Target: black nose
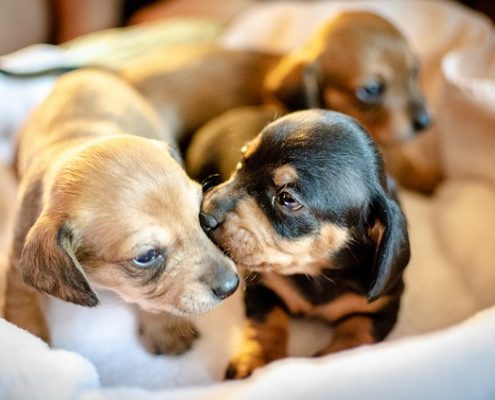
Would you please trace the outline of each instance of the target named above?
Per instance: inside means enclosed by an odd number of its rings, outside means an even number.
[[[431,125],[432,119],[429,113],[425,111],[424,111],[415,115],[415,116],[413,120],[413,126],[414,130],[418,132],[423,130],[430,126]]]
[[[236,273],[232,271],[230,275],[221,280],[220,284],[215,287],[211,287],[214,294],[218,299],[222,300],[226,298],[235,292],[238,287],[239,283],[239,278]]]
[[[219,222],[212,216],[208,214],[201,212],[199,216],[200,223],[203,229],[208,232],[209,231],[214,230],[219,224]]]

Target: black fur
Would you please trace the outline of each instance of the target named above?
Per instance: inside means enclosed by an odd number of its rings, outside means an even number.
[[[395,299],[373,316],[375,336],[379,341],[391,330],[397,318],[401,294],[403,290],[402,272],[408,263],[410,255],[406,221],[393,191],[389,189],[382,158],[373,141],[357,121],[334,111],[310,110],[291,114],[266,126],[260,134],[261,141],[253,153],[243,160],[241,167],[227,183],[214,189],[203,208],[203,213],[208,213],[220,226],[226,214],[234,209],[238,201],[246,196],[253,197],[272,225],[277,235],[283,238],[296,239],[310,235],[317,235],[321,226],[328,223],[347,228],[353,237],[345,247],[329,256],[327,268],[323,267],[319,276],[293,275],[285,277],[308,302],[316,306],[330,302],[345,293],[350,292],[367,297],[371,301],[385,295]],[[297,171],[298,179],[290,188],[304,206],[299,212],[289,215],[274,206],[274,199],[279,189],[272,180],[272,171],[287,164]],[[275,293],[267,292],[267,288],[252,288],[261,285],[255,282],[248,285],[246,303],[248,307],[248,317],[261,319],[281,301]],[[378,238],[372,229],[378,225],[381,229],[382,236]],[[216,146],[223,146],[220,140]]]

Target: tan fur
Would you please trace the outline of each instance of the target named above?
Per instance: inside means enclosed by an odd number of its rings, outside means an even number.
[[[365,316],[353,316],[336,325],[332,339],[328,345],[317,354],[320,355],[332,354],[339,351],[351,349],[363,345],[376,343],[371,333],[373,325],[371,319]]]
[[[270,362],[286,357],[288,341],[288,315],[279,308],[272,310],[263,322],[248,321],[248,324],[244,330],[242,342],[239,351],[235,354],[230,363],[230,369],[236,373],[228,378],[240,379],[249,376],[256,369],[265,365]]]
[[[175,314],[164,313],[159,316],[155,314],[142,311],[138,315],[138,322],[140,327],[139,334],[141,341],[145,348],[152,354],[162,354],[166,353],[170,355],[175,355],[180,354],[190,349],[193,342],[199,335],[191,322],[186,319],[177,317]]]
[[[68,74],[61,78],[52,93],[33,114],[20,135],[17,168],[21,179],[20,196],[21,201],[10,262],[14,271],[8,289],[7,318],[46,339],[44,323],[38,309],[37,293],[21,282],[19,278],[40,291],[81,305],[94,306],[98,301],[96,288],[113,290],[126,301],[137,304],[149,312],[169,312],[178,315],[188,315],[206,312],[221,301],[212,294],[212,285],[219,284],[213,271],[222,270],[235,275],[235,266],[213,244],[200,227],[198,219],[202,191],[198,184],[189,179],[174,157],[174,151],[162,140],[170,140],[167,131],[149,104],[125,82],[112,74],[88,70]],[[132,259],[147,251],[151,246],[165,251],[166,269],[141,269],[132,263]]]
[[[315,306],[303,298],[293,283],[280,274],[267,272],[262,274],[262,283],[276,292],[287,306],[290,312],[296,314],[304,314],[312,317],[316,317],[331,323],[333,323],[345,316],[356,313],[371,313],[376,312],[383,308],[390,300],[387,296],[383,296],[376,300],[370,303],[365,296],[361,296],[351,292],[345,293],[333,300],[320,306]]]
[[[5,319],[14,324],[26,330],[39,337],[48,343],[50,337],[48,328],[43,315],[41,304],[41,295],[32,288],[25,284],[14,268],[10,268],[8,274],[5,309]]]
[[[234,261],[241,267],[248,266],[250,270],[266,272],[271,271],[286,275],[290,274],[303,273],[310,275],[315,275],[319,273],[321,265],[328,265],[331,254],[344,247],[350,236],[347,229],[330,224],[324,225],[321,229],[319,234],[292,240],[281,238],[276,232],[255,200],[251,196],[247,196],[239,201],[234,211],[226,215],[227,219],[213,232],[214,240],[234,257]],[[229,249],[236,249],[230,253]]]
[[[413,134],[409,112],[409,101],[418,98],[420,94],[412,72],[416,66],[417,60],[401,33],[383,18],[368,12],[346,12],[338,15],[319,29],[302,48],[286,57],[272,70],[267,75],[265,83],[268,94],[277,98],[279,92],[286,91],[301,78],[294,75],[301,69],[315,64],[318,74],[324,78],[325,85],[321,90],[323,95],[324,107],[351,115],[361,121],[379,143],[397,142],[406,139]],[[378,109],[365,110],[358,107],[354,92],[357,87],[376,77],[382,77],[387,85],[386,104]]]
[[[214,117],[236,106],[260,104],[263,81],[267,70],[271,68],[279,60],[279,56],[261,53],[220,49],[213,49],[203,56],[193,59],[190,63],[171,70],[167,56],[154,63],[144,62],[125,69],[122,73],[128,79],[150,100],[165,121],[174,120],[176,139],[180,141],[187,139],[188,135]]]
[[[16,192],[17,186],[12,172],[0,163],[0,186],[2,189],[2,193],[0,197],[0,317],[2,317],[4,310],[6,285],[8,266],[7,252],[10,245],[14,222],[15,208]]]
[[[371,344],[377,342],[372,333],[373,328],[371,319],[365,316],[353,316],[353,314],[361,314],[377,312],[387,304],[390,300],[386,295],[373,302],[369,303],[365,297],[352,293],[346,293],[326,304],[319,306],[314,306],[302,297],[295,286],[282,275],[268,272],[262,274],[262,284],[275,291],[291,313],[304,315],[321,319],[333,324],[335,328],[334,333],[328,345],[315,355],[319,356],[332,353],[367,344]],[[264,322],[249,320],[238,352],[233,356],[227,374],[228,378],[240,379],[249,376],[254,370],[264,366],[272,361],[286,357],[288,334],[287,313],[277,308],[268,315]],[[350,314],[350,318],[344,318]],[[338,321],[343,318],[342,322]]]
[[[255,153],[261,142],[261,138],[260,136],[256,136],[255,138],[241,148],[241,153],[243,157],[247,159],[248,158]]]
[[[295,183],[298,178],[298,174],[294,167],[289,165],[285,165],[278,168],[273,172],[273,180],[274,184],[278,187],[282,187],[291,183]]]

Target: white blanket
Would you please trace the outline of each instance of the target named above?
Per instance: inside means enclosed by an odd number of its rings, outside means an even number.
[[[406,273],[407,286],[399,322],[389,342],[319,359],[289,359],[270,366],[244,382],[156,392],[145,390],[208,384],[220,380],[230,353],[238,342],[242,320],[240,293],[209,315],[196,321],[202,335],[191,352],[176,358],[156,357],[146,354],[137,343],[132,310],[110,294],[103,294],[104,304],[96,309],[87,309],[56,301],[51,302],[48,311],[55,347],[74,351],[86,357],[97,370],[102,391],[89,372],[76,373],[66,392],[74,391],[73,399],[83,393],[80,388],[93,388],[82,395],[83,399],[149,399],[288,398],[383,399],[495,398],[495,309],[480,314],[465,324],[424,336],[412,336],[456,324],[495,302],[495,168],[495,73],[494,30],[488,19],[448,2],[390,0],[379,2],[274,2],[253,7],[232,24],[222,40],[230,46],[251,47],[285,51],[302,43],[316,25],[341,8],[371,8],[386,15],[401,28],[421,56],[425,88],[436,115],[437,124],[423,145],[439,141],[440,160],[447,179],[431,199],[405,191],[401,196],[410,227],[412,259]],[[40,376],[36,361],[56,364],[57,351],[48,351],[35,339],[2,322],[0,326],[0,390],[10,390],[14,398],[51,397],[51,388],[61,384],[56,373]],[[290,352],[299,355],[309,354],[330,337],[331,331],[317,324],[306,326],[296,322]],[[33,363],[24,361],[17,340],[30,351]],[[89,363],[75,356],[82,372],[87,370]],[[30,384],[19,388],[19,376]]]

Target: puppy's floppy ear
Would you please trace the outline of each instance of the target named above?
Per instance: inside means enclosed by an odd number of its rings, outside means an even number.
[[[320,84],[320,64],[316,61],[309,62],[287,56],[269,74],[265,82],[265,89],[267,94],[268,100],[275,100],[283,105],[289,110],[299,110],[309,108],[318,108],[322,107]]]
[[[87,306],[94,306],[98,304],[98,297],[91,287],[81,266],[75,256],[71,241],[71,232],[69,227],[58,219],[42,213],[27,235],[18,266],[18,271],[20,275],[27,284],[42,292],[76,304]]]
[[[406,220],[397,202],[383,192],[378,194],[372,205],[371,216],[374,222],[370,229],[369,235],[376,244],[376,253],[373,268],[373,281],[368,292],[368,300],[372,301],[388,291],[400,279],[402,271],[408,264],[410,257],[410,250]]]

